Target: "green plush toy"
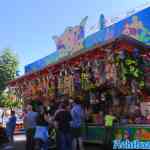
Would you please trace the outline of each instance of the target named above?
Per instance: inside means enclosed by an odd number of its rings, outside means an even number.
[[[140,89],[144,87],[143,71],[142,70],[140,67],[140,63],[139,65],[140,60],[139,59],[135,59],[135,58],[128,54],[127,53],[126,58],[125,56],[122,60],[119,55],[116,55],[115,59],[115,63],[118,68],[119,72],[118,70],[120,78],[123,81],[128,81],[129,79],[133,80],[131,79],[136,79],[138,83],[138,85]]]

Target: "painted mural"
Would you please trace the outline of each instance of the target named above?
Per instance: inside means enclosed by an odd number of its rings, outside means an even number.
[[[26,66],[25,67],[25,72],[28,73],[39,70],[52,63],[57,61],[65,56],[69,56],[82,49],[84,50],[85,49],[90,48],[99,43],[100,44],[109,40],[113,38],[116,38],[122,34],[130,36],[148,45],[150,45],[150,7],[147,8],[121,21],[108,27],[104,28],[93,34],[85,38],[85,26],[87,21],[87,17],[84,18],[79,25],[72,27],[68,27],[62,35],[58,36],[53,36],[53,38],[56,44],[56,52],[33,63]],[[103,16],[100,16],[101,20],[100,22],[101,24],[104,20]]]
[[[25,73],[30,73],[41,69],[50,64],[54,63],[58,61],[59,52],[57,51],[55,51],[55,52],[45,57],[30,64],[26,66],[25,67]]]
[[[140,41],[147,43],[149,46],[150,44],[150,29],[146,28],[143,23],[142,20],[141,22],[138,16],[134,16],[130,19],[132,20],[131,23],[126,22],[124,25],[124,28],[122,32],[123,34],[128,35]]]
[[[56,44],[56,47],[59,52],[59,57],[63,57],[67,55],[71,55],[75,52],[79,51],[80,50],[84,47],[83,44],[84,37],[85,35],[85,30],[84,32],[85,25],[87,21],[87,18],[89,17],[85,17],[81,22],[79,25],[72,27],[70,27],[66,28],[65,32],[60,36],[59,37],[57,36],[53,36],[53,38]]]
[[[149,128],[136,128],[132,127],[134,128],[119,128],[115,131],[114,135],[114,139],[117,140],[136,140],[134,139],[138,140],[137,139],[141,141],[146,141],[148,140],[149,142],[150,138],[150,132]]]
[[[96,32],[96,33],[89,36],[84,40],[84,44],[85,48],[89,48],[96,44],[101,43],[105,41],[109,40],[113,38],[115,38],[122,34],[124,34],[132,37],[135,38],[135,39],[145,43],[145,44],[150,45],[150,19],[149,21],[150,15],[150,7],[147,8],[123,20],[115,24],[100,31]]]

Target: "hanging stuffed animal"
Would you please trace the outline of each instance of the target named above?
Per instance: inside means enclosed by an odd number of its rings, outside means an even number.
[[[41,81],[41,85],[42,89],[41,90],[44,96],[46,96],[46,76],[42,76]]]
[[[117,74],[116,67],[114,63],[114,52],[113,54],[112,50],[107,50],[106,62],[105,67],[106,76],[106,80],[110,82],[111,81],[112,82],[116,82],[117,80]]]
[[[132,53],[132,55],[128,53],[125,52],[127,51],[122,51],[122,55],[120,55],[119,60],[119,65],[117,66],[120,66],[120,76],[122,81],[125,81],[130,80],[128,81],[136,80],[136,82],[140,85],[138,86],[142,88],[144,85],[144,80],[142,79],[143,77],[142,73],[142,69],[140,67],[141,62],[140,58],[139,51],[138,49],[134,49]],[[135,91],[135,87],[134,84],[131,83],[131,87],[133,88],[133,91]]]
[[[134,79],[131,81],[131,85],[132,93],[136,95],[137,94],[139,89],[137,81]]]
[[[27,83],[28,85],[27,81],[24,81],[23,84],[23,90],[24,96],[29,96],[27,94],[28,92]]]
[[[89,85],[89,75],[87,71],[82,69],[81,78],[81,87],[83,90],[87,90]]]
[[[62,70],[61,70],[58,77],[58,93],[62,95],[64,91],[64,78]]]
[[[75,89],[74,80],[74,68],[70,66],[70,91],[69,94],[71,98],[74,94]]]
[[[135,59],[139,59],[140,57],[140,50],[136,48],[134,48],[132,54],[133,58]]]
[[[16,86],[18,89],[18,96],[21,100],[22,96],[22,92],[21,87],[18,83]]]
[[[65,67],[68,69],[65,70],[64,83],[64,94],[66,94],[70,96],[72,96],[74,91],[73,87],[74,89],[74,86],[73,77],[71,73],[71,67],[67,66],[69,67]]]
[[[99,66],[98,67],[100,74],[100,85],[104,84],[106,81],[106,76],[105,65],[104,61],[99,61]]]
[[[138,72],[137,68],[138,66],[137,62],[134,60],[128,55],[127,59],[125,61],[125,66],[126,66],[128,70],[127,75],[129,76],[138,77]]]
[[[73,75],[71,73],[69,76],[69,81],[68,85],[69,91],[69,96],[72,97],[74,92],[74,84]]]
[[[36,89],[36,94],[35,95],[39,94],[39,93],[43,94],[43,89],[42,85],[43,87],[42,77],[40,76],[37,80],[38,82],[36,86],[37,86]]]
[[[95,60],[92,67],[92,71],[95,84],[96,87],[99,87],[100,85],[100,73],[98,69],[99,67],[97,63],[97,60]]]
[[[45,88],[46,92],[45,90],[47,96],[48,96],[48,92],[49,84],[49,76],[47,74],[45,77]]]
[[[100,82],[101,78],[100,80],[100,73],[98,69],[99,68],[94,68],[93,73],[94,73],[95,83],[96,86],[99,87],[101,83]]]
[[[74,80],[74,85],[75,91],[80,91],[81,90],[81,86],[80,73],[80,68],[76,67],[75,69],[74,67],[74,72],[73,76]]]
[[[31,97],[32,93],[31,87],[32,89],[31,81],[29,81],[28,84],[28,91],[27,92],[29,97],[30,95]]]
[[[115,64],[111,63],[107,63],[105,67],[106,75],[106,79],[109,81],[116,81],[117,76],[116,72],[116,68]]]
[[[50,81],[51,87],[51,96],[53,97],[55,95],[56,83],[55,76],[56,75],[52,74],[52,77]]]

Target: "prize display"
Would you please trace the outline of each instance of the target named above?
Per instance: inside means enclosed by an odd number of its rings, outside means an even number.
[[[124,48],[117,49],[113,48],[106,48],[104,49],[96,49],[91,52],[87,52],[81,55],[77,56],[73,59],[68,59],[67,61],[59,63],[58,64],[48,68],[42,73],[33,76],[31,80],[28,80],[17,84],[16,93],[19,91],[20,95],[25,98],[28,97],[32,99],[36,99],[40,95],[51,98],[52,97],[65,95],[69,97],[76,97],[76,95],[83,97],[83,92],[94,93],[99,92],[104,87],[112,90],[108,90],[108,92],[111,95],[112,99],[117,99],[112,97],[112,92],[115,88],[119,94],[120,92],[124,96],[128,96],[135,95],[137,96],[141,94],[143,90],[149,86],[148,83],[146,84],[145,80],[148,80],[148,76],[147,63],[149,60],[148,54],[137,48],[128,49],[128,46],[126,49]],[[101,99],[99,95],[99,99]]]

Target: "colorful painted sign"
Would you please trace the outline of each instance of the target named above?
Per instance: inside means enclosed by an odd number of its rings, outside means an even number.
[[[135,140],[146,141],[150,141],[150,128],[143,127],[139,128],[134,127],[130,128],[131,127],[127,128],[119,128],[115,131],[114,135],[114,139],[117,140]]]
[[[25,67],[25,73],[30,73],[41,69],[50,64],[57,62],[59,57],[57,56],[59,56],[59,52],[57,51],[55,51],[55,52],[45,57],[30,64],[26,66]]]
[[[68,55],[72,55],[73,53],[78,51],[82,49],[84,47],[83,45],[83,41],[85,34],[85,30],[84,32],[85,25],[87,21],[87,18],[89,17],[85,17],[81,22],[79,25],[72,27],[70,27],[66,28],[65,32],[60,36],[59,37],[57,36],[53,36],[53,38],[56,44],[57,49],[59,52],[59,57],[61,58]]]
[[[85,49],[90,48],[97,44],[103,43],[113,38],[117,38],[119,36],[123,34],[130,36],[150,46],[150,7],[147,8],[121,21],[108,27],[104,28],[104,18],[103,16],[99,17],[101,18],[101,25],[103,29],[85,38],[85,32],[84,30],[87,19],[87,17],[84,18],[79,25],[72,27],[68,27],[62,35],[58,37],[59,36],[54,36],[53,39],[55,40],[56,46],[58,51],[57,51],[50,55],[33,63],[26,66],[25,67],[25,72],[27,73],[39,70],[54,62],[56,62],[61,58],[65,56],[69,56],[82,49]]]
[[[115,38],[123,34],[130,36],[148,45],[150,45],[150,19],[149,21],[150,15],[150,7],[149,7],[144,10],[137,13],[121,21],[95,33],[87,37],[84,41],[84,47],[86,48],[90,48],[94,45],[96,44],[105,42],[113,38]]]

